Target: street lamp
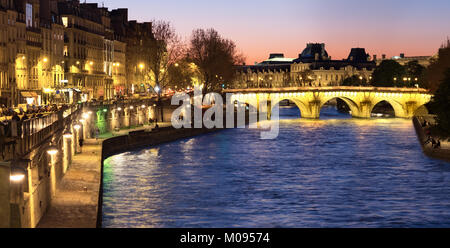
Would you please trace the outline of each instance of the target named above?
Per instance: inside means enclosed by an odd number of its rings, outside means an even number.
[[[10,177],[10,181],[13,183],[19,183],[23,181],[25,177],[25,175],[21,173],[14,173],[16,174],[11,174]]]
[[[52,155],[56,155],[58,153],[58,149],[57,151],[56,147],[50,147],[48,151],[47,149],[47,153],[52,156]]]
[[[69,132],[64,133],[63,136],[64,138],[68,139],[72,138],[72,133],[68,131]]]

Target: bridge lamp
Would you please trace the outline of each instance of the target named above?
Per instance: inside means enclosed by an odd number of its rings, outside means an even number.
[[[116,111],[121,111],[123,109],[120,107],[116,109],[118,110]]]
[[[81,129],[81,125],[77,124],[75,126],[74,124],[74,129],[78,131],[79,130]]]
[[[142,109],[146,108],[146,105],[142,105],[141,108],[144,108]]]
[[[128,108],[133,109],[134,109],[134,106],[131,106]]]
[[[44,57],[43,60],[44,63],[47,63],[48,62],[48,58],[46,57]]]

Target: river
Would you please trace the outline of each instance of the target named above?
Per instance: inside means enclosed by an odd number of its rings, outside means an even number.
[[[160,227],[164,228],[187,227],[262,227],[266,228],[281,227],[450,227],[450,164],[429,158],[423,155],[411,121],[403,119],[354,119],[329,107],[323,110],[320,120],[301,120],[298,109],[292,106],[280,109],[280,136],[274,140],[260,140],[260,130],[242,129],[232,129],[161,145],[157,147],[127,152],[108,158],[104,165],[103,227]]]

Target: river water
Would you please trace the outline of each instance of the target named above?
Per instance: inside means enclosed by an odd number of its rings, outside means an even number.
[[[369,120],[353,119],[330,108],[322,110],[321,120],[300,120],[298,108],[281,108],[280,136],[274,140],[259,140],[261,130],[232,129],[166,144],[152,148],[128,152],[108,158],[105,162],[103,220],[103,227],[231,227],[450,227],[450,164],[426,157],[421,150],[411,120],[397,119],[375,119]]]

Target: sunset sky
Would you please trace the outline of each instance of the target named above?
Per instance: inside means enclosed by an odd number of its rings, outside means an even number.
[[[225,37],[235,41],[239,49],[245,56],[249,64],[267,59],[270,53],[284,53],[286,57],[296,58],[308,42],[326,43],[326,48],[332,59],[341,59],[348,56],[351,47],[364,47],[369,54],[385,54],[389,57],[403,53],[407,56],[433,55],[450,34],[450,0],[378,0],[374,1],[350,0],[241,0],[166,0],[162,1],[146,0],[89,0],[103,4],[110,9],[129,8],[129,19],[135,19],[139,21],[166,20],[171,22],[179,34],[187,40],[194,28],[214,28]]]

